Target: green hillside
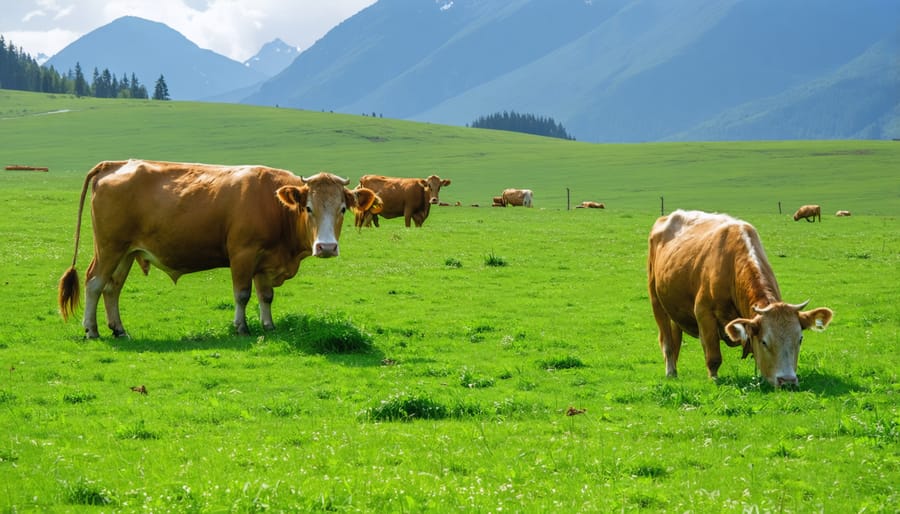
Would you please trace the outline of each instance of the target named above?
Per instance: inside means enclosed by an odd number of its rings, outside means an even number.
[[[0,90],[0,163],[48,166],[52,172],[36,180],[71,180],[74,193],[84,173],[100,160],[134,158],[235,164],[254,163],[282,167],[304,175],[326,170],[357,180],[365,172],[399,176],[424,176],[435,173],[454,182],[442,192],[442,201],[489,205],[491,197],[507,186],[533,189],[536,208],[565,209],[568,187],[573,205],[585,200],[602,201],[615,211],[659,212],[661,195],[667,211],[678,207],[725,211],[741,216],[751,213],[777,213],[779,201],[787,212],[802,203],[820,203],[827,214],[843,208],[857,214],[900,215],[900,188],[895,170],[900,159],[900,144],[889,141],[822,141],[628,144],[600,145],[507,133],[340,114],[210,103],[103,100]]]

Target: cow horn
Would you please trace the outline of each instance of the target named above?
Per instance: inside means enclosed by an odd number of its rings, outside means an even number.
[[[769,304],[768,306],[761,308],[757,307],[756,305],[752,306],[752,310],[759,314],[763,314],[767,312],[773,308],[773,304]]]
[[[807,305],[810,301],[810,299],[807,299],[806,301],[799,304],[789,304],[789,306],[795,310],[800,311],[807,306]]]

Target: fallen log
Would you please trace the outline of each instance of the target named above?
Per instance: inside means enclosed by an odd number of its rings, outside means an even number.
[[[8,170],[35,171],[48,172],[50,168],[46,167],[40,167],[20,165],[9,165],[4,168]]]

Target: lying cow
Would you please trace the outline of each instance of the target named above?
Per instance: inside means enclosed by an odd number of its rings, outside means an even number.
[[[501,196],[504,205],[532,207],[533,193],[530,189],[516,189],[510,188],[503,191]]]
[[[506,207],[506,204],[502,196],[496,196],[492,197],[492,207]]]
[[[840,217],[847,217],[851,216],[851,212],[847,210],[838,210],[835,215],[835,216]]]
[[[431,206],[439,203],[439,194],[441,187],[448,187],[452,182],[448,179],[443,179],[433,174],[426,179],[406,178],[396,178],[377,175],[364,175],[360,180],[360,186],[372,190],[380,197],[383,204],[381,212],[372,218],[373,223],[378,227],[378,216],[388,219],[404,216],[406,228],[411,226],[411,219],[417,227],[421,227],[429,215]]]
[[[603,203],[592,201],[584,201],[579,205],[575,208],[586,208],[605,209],[605,204]]]
[[[79,284],[76,267],[82,213],[88,186],[92,186],[91,204],[95,252],[85,277],[85,306],[83,324],[87,338],[98,338],[97,307],[102,293],[108,324],[115,336],[126,336],[119,312],[119,297],[133,261],[137,260],[145,274],[151,263],[165,272],[176,282],[184,274],[221,267],[231,268],[235,306],[234,326],[238,333],[248,334],[245,309],[251,294],[251,284],[255,284],[263,328],[274,329],[271,311],[275,288],[296,274],[302,258],[339,256],[338,244],[344,213],[348,207],[369,208],[376,195],[367,189],[349,190],[345,186],[349,181],[323,172],[308,178],[298,177],[287,171],[260,166],[224,166],[131,160],[99,162],[86,176],[81,193],[73,263],[59,281],[59,306],[64,320],[74,313],[79,301]]]
[[[802,218],[809,222],[815,222],[817,217],[821,223],[821,207],[818,205],[804,205],[797,210],[793,216],[794,221],[797,221]]]
[[[775,387],[797,383],[796,369],[803,329],[824,330],[832,319],[832,311],[826,308],[802,311],[809,301],[796,305],[784,303],[774,274],[755,229],[749,224],[726,215],[679,210],[658,219],[649,235],[648,284],[652,308],[659,331],[659,342],[666,364],[666,375],[677,376],[676,366],[684,332],[701,340],[709,376],[715,379],[722,360],[719,339],[731,346],[743,345],[743,358],[752,353],[763,376]]]

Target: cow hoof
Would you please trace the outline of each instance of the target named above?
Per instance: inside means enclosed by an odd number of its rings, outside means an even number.
[[[113,332],[113,336],[116,338],[128,338],[128,335],[124,328],[120,329],[115,329],[114,327]]]
[[[250,332],[246,324],[245,325],[237,326],[235,328],[235,332],[237,335],[244,336],[249,336]]]

